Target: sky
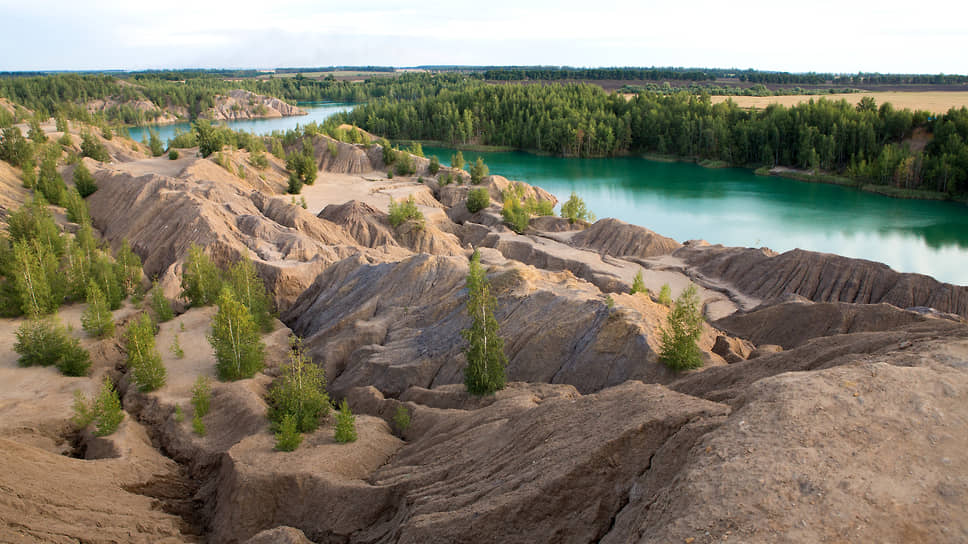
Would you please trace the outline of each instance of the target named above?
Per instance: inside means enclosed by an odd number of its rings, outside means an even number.
[[[0,0],[0,71],[195,68],[259,68],[352,65],[406,66],[459,64],[472,65],[661,66],[743,68],[797,72],[968,73],[968,1],[911,0],[785,2],[781,0],[692,0],[579,2],[568,0],[409,1],[245,0],[222,2],[175,0],[144,2],[128,0]]]

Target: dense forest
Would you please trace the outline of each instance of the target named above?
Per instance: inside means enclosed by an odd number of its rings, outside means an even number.
[[[703,81],[715,80],[716,76],[702,70],[685,70],[669,68],[591,68],[587,69],[567,68],[553,68],[534,67],[530,68],[502,68],[486,70],[483,74],[484,79],[509,81],[530,80],[651,80],[655,81],[670,80]]]
[[[348,122],[389,138],[443,141],[452,144],[479,144],[503,146],[567,156],[597,157],[628,153],[657,153],[744,166],[781,166],[816,169],[875,184],[960,194],[968,190],[968,109],[963,108],[935,117],[926,112],[894,109],[890,104],[879,105],[868,99],[856,107],[844,101],[813,100],[790,108],[774,105],[761,110],[745,110],[730,102],[713,105],[707,95],[642,93],[629,100],[586,83],[537,86],[467,84],[457,89],[449,89],[412,100],[388,99],[374,100],[340,116],[339,122]],[[918,130],[934,136],[921,152],[906,141]]]

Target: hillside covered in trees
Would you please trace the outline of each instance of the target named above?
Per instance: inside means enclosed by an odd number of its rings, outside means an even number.
[[[896,109],[866,100],[856,107],[844,101],[815,100],[792,107],[770,106],[761,110],[745,110],[730,102],[713,105],[707,95],[642,93],[629,100],[586,83],[539,86],[489,85],[468,83],[457,89],[430,94],[414,100],[386,99],[372,101],[342,116],[345,121],[390,138],[444,141],[451,144],[471,143],[510,147],[565,156],[599,157],[630,153],[657,153],[687,158],[722,161],[735,166],[781,166],[823,170],[870,183],[962,194],[968,187],[968,110],[961,108],[936,117],[927,112]],[[931,136],[923,151],[908,142],[916,130]]]

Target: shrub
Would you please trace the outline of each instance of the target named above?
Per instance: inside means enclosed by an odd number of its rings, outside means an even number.
[[[262,170],[268,167],[269,163],[264,151],[257,151],[250,154],[250,163],[258,169]]]
[[[287,190],[288,194],[300,194],[303,186],[303,182],[295,173],[290,173]]]
[[[42,128],[38,119],[34,118],[29,121],[28,126],[28,138],[37,143],[45,143],[48,139]]]
[[[222,137],[222,133],[207,120],[197,120],[191,125],[202,157],[207,157],[213,153],[221,150],[224,143]]]
[[[74,415],[71,419],[72,423],[79,429],[84,429],[94,421],[95,416],[92,404],[79,389],[74,391],[73,411]]]
[[[73,176],[75,187],[81,196],[85,198],[97,190],[97,185],[92,175],[84,163],[81,160],[74,169]]]
[[[643,293],[648,294],[648,290],[645,286],[643,278],[642,270],[639,270],[634,277],[632,285],[630,290],[630,294]]]
[[[89,282],[86,295],[87,307],[84,311],[81,318],[83,330],[86,331],[89,335],[102,338],[111,336],[114,331],[114,321],[103,292],[93,280]]]
[[[573,191],[568,200],[561,206],[561,217],[568,219],[571,224],[577,221],[593,222],[595,218],[594,214],[587,210],[585,202]]]
[[[428,170],[431,175],[435,175],[439,172],[440,168],[440,162],[437,156],[435,155],[430,158]]]
[[[288,414],[283,417],[278,426],[278,430],[275,434],[276,443],[275,450],[290,452],[296,450],[304,439],[298,430],[294,416]]]
[[[269,418],[277,428],[285,417],[292,417],[298,432],[311,432],[317,428],[321,419],[326,417],[330,409],[329,397],[326,391],[326,380],[323,368],[313,363],[303,350],[301,342],[298,338],[292,338],[289,356],[289,363],[284,366],[282,373],[269,393]]]
[[[660,359],[671,369],[676,371],[702,367],[701,351],[697,343],[702,331],[703,318],[700,306],[700,301],[695,286],[689,285],[676,300],[667,318],[667,326],[661,329],[661,342]]]
[[[415,174],[416,171],[415,162],[412,156],[408,153],[399,153],[396,160],[396,174],[403,176],[407,176]]]
[[[152,287],[149,293],[150,306],[156,317],[159,323],[169,321],[175,316],[170,302],[164,295],[163,291],[155,279],[152,283]]]
[[[180,340],[177,332],[174,336],[172,343],[169,348],[169,351],[178,359],[184,359],[185,355],[184,351],[180,344]]]
[[[222,285],[219,270],[200,246],[192,243],[189,249],[189,254],[184,265],[181,283],[182,290],[181,296],[186,298],[192,306],[203,306],[213,304],[219,295]]]
[[[478,157],[470,169],[471,183],[476,185],[482,182],[484,177],[488,175],[489,171],[488,167],[484,163],[482,158]]]
[[[554,215],[554,207],[551,201],[543,200],[539,200],[534,197],[529,197],[524,203],[524,207],[531,215],[546,216],[550,216]]]
[[[234,380],[252,377],[263,368],[265,347],[259,336],[257,325],[249,312],[229,287],[224,287],[218,298],[218,311],[212,321],[212,332],[208,339],[215,351],[217,372],[220,379],[227,380]]]
[[[164,152],[164,148],[163,144],[158,136],[158,133],[153,129],[149,128],[149,141],[148,146],[153,157],[157,157],[161,156]]]
[[[69,133],[66,132],[58,138],[57,143],[65,147],[69,147],[73,145],[73,139]]]
[[[528,228],[530,220],[530,215],[517,197],[506,192],[502,210],[502,216],[505,222],[511,229],[517,233],[522,233]]]
[[[672,302],[671,289],[668,283],[661,286],[658,298],[658,302],[666,306],[671,306]]]
[[[381,138],[377,143],[381,145],[382,151],[382,157],[384,164],[388,167],[394,163],[397,158],[397,152],[390,144],[387,140]]]
[[[345,398],[343,398],[339,406],[339,410],[336,417],[335,434],[335,440],[340,443],[349,443],[357,440],[357,432],[355,426],[355,417],[352,413]]]
[[[466,207],[470,213],[475,213],[490,206],[490,198],[488,190],[485,188],[477,188],[469,191],[466,203]]]
[[[23,175],[22,186],[25,188],[33,188],[37,182],[37,174],[35,162],[33,158],[27,158],[22,165]]]
[[[184,414],[182,408],[180,404],[179,404],[175,406],[174,416],[174,420],[178,423],[180,423],[184,421]]]
[[[332,141],[328,141],[327,146],[328,150],[332,158],[334,159],[338,156],[339,148],[337,143]]]
[[[194,433],[200,436],[205,436],[207,431],[206,432],[206,427],[201,417],[197,414],[194,414],[192,420],[192,425]]]
[[[89,132],[85,132],[81,134],[82,138],[81,149],[82,156],[89,157],[97,161],[102,162],[110,161],[110,157],[106,149],[94,135]]]
[[[424,225],[424,216],[417,206],[413,195],[409,195],[407,199],[399,203],[395,202],[391,197],[389,208],[389,223],[395,228],[407,221],[412,220],[416,222],[417,229],[422,229]]]
[[[398,405],[393,416],[393,425],[398,434],[402,436],[410,426],[411,422],[411,416],[409,411],[404,405]]]
[[[55,123],[56,131],[65,133],[69,131],[69,126],[68,121],[65,117],[61,115],[57,115],[55,118]]]
[[[169,160],[177,160],[180,156],[178,151],[175,149],[170,149],[168,155]]]
[[[387,175],[386,174],[387,179],[393,179],[393,174],[392,170],[388,170]]]
[[[47,154],[41,163],[36,188],[44,197],[48,201],[53,204],[61,205],[65,204],[67,187],[63,179],[57,170],[57,157]]]
[[[167,373],[155,343],[155,326],[148,314],[142,313],[139,319],[133,322],[129,327],[126,334],[127,366],[131,370],[134,382],[142,392],[156,391],[166,383]]]
[[[18,127],[8,127],[3,129],[0,141],[0,159],[7,162],[16,167],[22,166],[33,154],[33,149],[30,143],[23,136]]]
[[[422,144],[418,142],[413,142],[409,148],[408,147],[408,152],[413,155],[419,157],[424,157],[424,153],[422,148]]]
[[[199,418],[203,417],[209,413],[211,400],[211,387],[209,378],[205,376],[199,376],[192,388],[192,396],[191,403],[193,407],[193,413]]]
[[[169,140],[169,148],[179,148],[183,149],[195,147],[198,143],[196,136],[194,131],[183,131],[179,129],[176,129],[174,137]],[[168,157],[171,158],[170,152]],[[177,157],[177,151],[176,153],[176,159]]]

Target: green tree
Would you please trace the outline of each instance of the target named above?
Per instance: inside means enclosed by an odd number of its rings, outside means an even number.
[[[36,188],[44,197],[48,202],[58,205],[64,205],[66,198],[66,184],[57,169],[57,158],[53,155],[47,155],[41,162]]]
[[[48,139],[45,133],[41,127],[40,122],[37,118],[34,118],[29,121],[28,137],[35,142],[41,144],[46,143]]]
[[[341,400],[336,418],[335,433],[335,440],[340,443],[347,443],[356,441],[358,437],[355,425],[355,417],[352,413],[345,398]]]
[[[402,438],[403,435],[410,426],[411,422],[411,417],[410,412],[404,405],[398,405],[393,416],[393,427]]]
[[[328,414],[330,406],[329,397],[326,391],[326,380],[323,368],[313,363],[305,353],[300,340],[294,336],[291,340],[291,349],[289,355],[289,363],[284,366],[281,376],[277,379],[269,393],[269,419],[277,426],[281,425],[285,417],[292,417],[298,432],[311,432],[317,428],[321,419]]]
[[[431,156],[429,164],[428,169],[431,175],[435,175],[439,172],[440,168],[440,162],[437,156]]]
[[[22,186],[25,188],[33,188],[37,182],[37,173],[35,161],[32,157],[25,160],[22,165],[23,173]]]
[[[690,285],[677,298],[667,317],[667,325],[661,329],[661,343],[660,358],[669,368],[677,371],[697,368],[703,365],[701,351],[697,343],[702,331],[703,318],[698,295],[695,286]]]
[[[68,221],[79,224],[89,223],[91,221],[87,205],[83,198],[77,190],[78,189],[71,187],[67,194],[66,206],[67,217]]]
[[[164,152],[164,146],[158,135],[157,131],[149,127],[149,141],[148,146],[151,152],[152,156],[157,157],[161,156]]]
[[[8,127],[3,129],[0,141],[0,159],[7,162],[16,167],[22,166],[32,157],[33,153],[32,146],[23,136],[19,128],[15,127]]]
[[[146,313],[142,313],[139,318],[129,326],[126,335],[127,366],[131,370],[135,383],[142,392],[155,391],[165,384],[167,377],[167,372],[162,362],[161,356],[156,346],[155,337],[155,326],[151,319]]]
[[[75,187],[81,196],[85,198],[97,190],[97,185],[91,173],[82,160],[81,162],[80,160],[74,170],[73,179]]]
[[[213,127],[209,121],[200,119],[195,121],[192,125],[192,129],[196,137],[197,144],[202,157],[207,157],[216,151],[220,151],[224,144],[220,131]]]
[[[470,169],[471,183],[476,185],[482,182],[484,177],[488,175],[489,171],[488,167],[484,164],[483,159],[479,156],[471,167]]]
[[[671,289],[668,283],[661,285],[659,296],[658,294],[658,302],[668,307],[672,305],[673,299],[672,301]]]
[[[245,255],[230,268],[226,276],[226,282],[232,289],[242,304],[248,309],[254,320],[261,330],[265,332],[272,332],[274,325],[274,319],[272,315],[272,302],[267,293],[263,281],[259,276],[249,255]]]
[[[460,170],[464,168],[465,162],[462,152],[458,150],[451,158],[451,166],[456,169]]]
[[[171,303],[165,296],[163,291],[156,280],[152,282],[152,287],[149,294],[149,304],[159,323],[166,322],[170,320],[174,317],[174,313],[172,309]]]
[[[517,196],[507,191],[504,196],[504,200],[502,210],[502,216],[506,224],[516,233],[522,233],[528,228],[530,221],[530,214],[527,209],[523,206]]]
[[[570,223],[575,223],[576,221],[593,222],[595,217],[587,208],[585,202],[573,191],[568,200],[561,206],[561,217],[568,219]]]
[[[395,228],[407,221],[414,221],[418,229],[424,228],[424,216],[417,206],[413,195],[409,195],[407,199],[398,203],[391,198],[389,206],[389,212],[388,219],[391,225]]]
[[[488,190],[485,188],[477,188],[469,191],[466,202],[467,210],[471,213],[475,213],[490,206],[490,196]]]
[[[58,259],[48,246],[35,239],[31,241],[14,241],[10,271],[19,297],[22,312],[28,316],[39,316],[52,313],[59,307],[64,298],[66,287],[60,274]]]
[[[219,295],[222,285],[219,270],[200,246],[192,243],[189,249],[189,253],[184,264],[181,285],[182,289],[181,296],[187,299],[192,306],[205,306],[214,303]]]
[[[491,293],[484,269],[480,263],[480,254],[476,250],[471,258],[469,272],[467,278],[468,298],[466,308],[472,322],[470,328],[460,331],[469,344],[465,351],[467,363],[464,373],[464,381],[468,392],[477,395],[487,395],[504,388],[506,380],[505,371],[507,360],[504,350],[504,341],[498,332],[499,327],[495,317],[496,299]]]
[[[120,399],[109,377],[105,376],[102,386],[93,404],[93,410],[95,429],[95,436],[106,436],[115,432],[120,424],[124,417],[124,412],[122,411]]]
[[[90,335],[101,338],[110,337],[114,331],[114,321],[103,292],[94,281],[90,281],[87,289],[86,298],[88,306],[83,313],[81,319],[83,329]]]
[[[630,290],[630,294],[643,293],[648,294],[648,290],[645,286],[641,269],[636,274],[633,280],[632,286]]]
[[[208,338],[214,349],[217,362],[216,366],[219,378],[225,380],[234,380],[252,377],[263,368],[265,347],[259,336],[258,327],[249,312],[229,287],[224,287],[218,298],[218,311],[212,320],[212,333]]]
[[[278,425],[278,429],[275,435],[276,442],[275,447],[276,450],[290,452],[296,450],[304,439],[298,430],[294,415],[286,414]]]
[[[89,157],[100,162],[106,162],[110,161],[110,157],[104,145],[98,140],[96,136],[89,132],[85,132],[81,134],[82,139],[81,148],[82,156]]]

